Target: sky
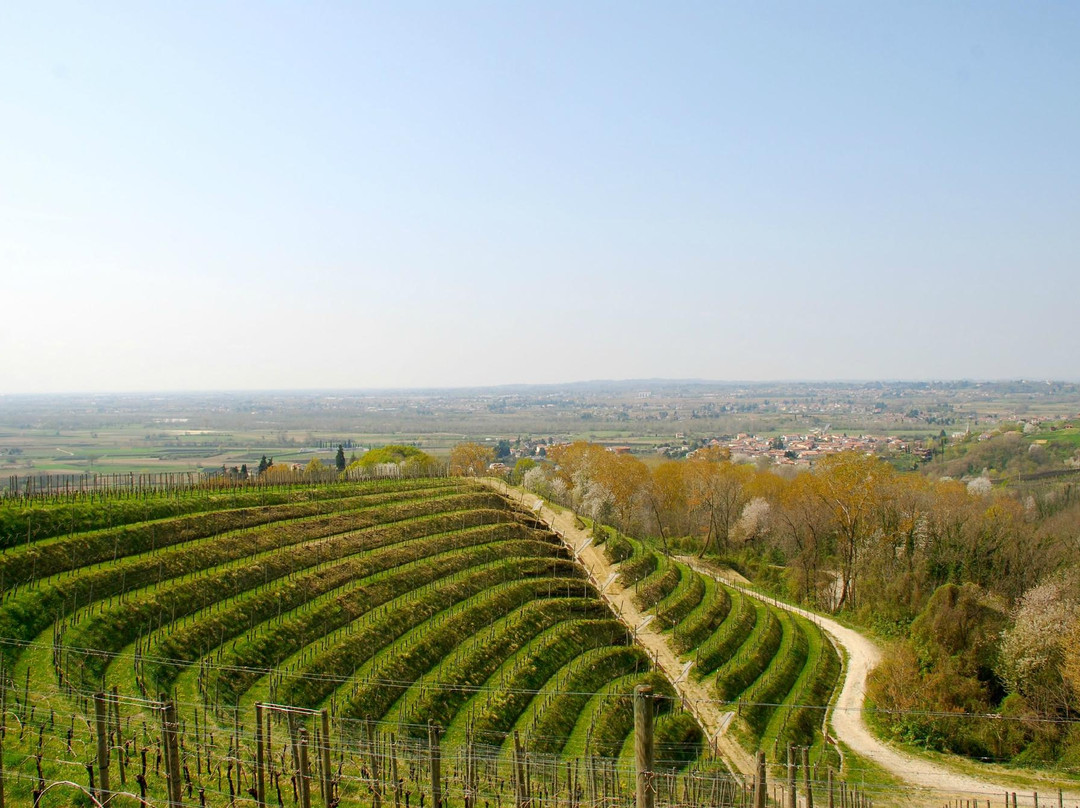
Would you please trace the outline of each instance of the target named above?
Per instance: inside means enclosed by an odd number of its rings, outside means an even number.
[[[0,393],[440,387],[640,378],[743,380],[1079,378],[1080,174],[1080,4],[1069,2],[341,2],[44,2],[0,4]]]

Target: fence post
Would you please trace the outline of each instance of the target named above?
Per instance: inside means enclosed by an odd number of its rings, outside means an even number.
[[[441,768],[440,729],[435,725],[429,723],[429,747],[432,793],[432,808],[442,808],[441,783]]]
[[[3,767],[4,745],[4,738],[6,731],[6,692],[0,692],[0,808],[4,808],[5,803],[4,794],[4,772]],[[0,670],[0,691],[3,691],[4,687],[3,680],[4,674],[3,670]]]
[[[302,808],[311,808],[310,793],[310,775],[308,753],[308,735],[306,727],[300,726],[297,732],[298,741],[299,775],[300,795]]]
[[[97,746],[97,760],[99,775],[98,799],[103,803],[108,800],[111,792],[109,765],[110,761],[108,729],[107,724],[107,706],[106,695],[102,692],[98,692],[93,695],[95,710],[95,723]]]
[[[264,808],[265,804],[265,753],[264,730],[264,711],[262,702],[256,702],[255,707],[256,772],[256,802],[258,808]]]
[[[390,757],[391,775],[393,791],[394,808],[400,808],[400,783],[398,773],[397,750],[396,737],[394,733],[390,734]]]
[[[767,795],[767,772],[766,761],[764,752],[760,751],[757,754],[757,774],[755,786],[754,801],[754,808],[765,808]]]
[[[514,743],[515,799],[516,808],[526,808],[527,803],[523,754],[518,731],[514,729]]]
[[[328,710],[324,708],[321,712],[321,728],[322,738],[321,763],[324,786],[326,808],[331,808],[334,801],[334,785],[332,775],[330,723]],[[379,794],[378,790],[379,784],[377,769],[374,774],[375,780],[376,808],[379,806]]]
[[[166,699],[167,693],[160,696],[163,703],[163,742],[169,806],[182,806],[182,796],[178,742],[178,725],[175,705],[173,701]]]
[[[806,794],[806,802],[807,808],[813,808],[814,804],[813,799],[812,783],[811,772],[809,762],[809,747],[802,747],[802,765],[804,773],[804,779]]]
[[[795,756],[795,749],[793,745],[789,744],[787,754],[787,802],[788,808],[797,808],[797,797],[796,793],[797,777],[797,770]]]
[[[114,721],[114,728],[115,742],[118,747],[118,765],[119,769],[121,786],[126,788],[126,780],[125,745],[121,726],[120,705],[118,686],[114,685],[112,689],[111,698],[111,703],[112,717]]]
[[[653,777],[654,751],[654,709],[652,688],[646,685],[637,685],[634,694],[634,734],[636,777],[636,808],[654,808],[655,792]]]
[[[365,722],[367,740],[369,749],[372,786],[373,808],[381,808],[381,779],[379,761],[374,732],[374,724],[370,720]],[[324,709],[322,713],[324,740],[323,756],[325,774],[326,808],[332,808],[332,785],[329,775],[330,757],[328,737],[329,729],[328,712]]]

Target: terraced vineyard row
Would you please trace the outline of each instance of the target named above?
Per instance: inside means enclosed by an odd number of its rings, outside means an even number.
[[[633,588],[636,605],[651,612],[666,630],[671,647],[692,664],[691,675],[709,685],[714,698],[734,711],[733,733],[748,750],[764,749],[771,759],[782,759],[789,745],[810,747],[812,761],[821,765],[837,765],[837,752],[824,742],[823,726],[826,711],[839,679],[842,664],[836,650],[817,624],[766,601],[746,594],[628,537],[599,533],[608,561],[619,562],[620,583]]]
[[[383,481],[246,492],[175,494],[128,501],[108,515],[84,503],[63,528],[65,507],[4,505],[0,624],[7,731],[3,749],[4,783],[10,804],[69,805],[111,773],[110,788],[137,796],[116,798],[113,805],[163,804],[173,784],[192,805],[254,804],[257,748],[263,748],[266,804],[303,804],[304,788],[316,786],[344,805],[435,796],[439,775],[467,801],[509,799],[508,783],[539,798],[561,795],[567,806],[592,799],[628,800],[633,688],[647,682],[658,695],[657,749],[670,803],[691,795],[686,772],[709,777],[714,798],[734,797],[734,784],[710,758],[700,730],[678,701],[555,535],[490,489],[461,479]],[[723,626],[720,609],[700,606],[705,596],[730,597],[712,582],[686,577],[683,566],[663,559],[641,583],[641,590],[690,638]],[[435,760],[428,735],[435,726],[447,761]],[[104,755],[112,760],[111,771],[94,768]]]

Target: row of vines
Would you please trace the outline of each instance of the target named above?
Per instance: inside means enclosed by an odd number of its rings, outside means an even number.
[[[814,622],[740,589],[720,582],[715,576],[693,568],[687,560],[675,560],[641,542],[604,528],[594,531],[609,561],[618,564],[620,584],[633,588],[637,606],[652,613],[668,633],[669,644],[692,665],[690,675],[708,684],[716,701],[734,713],[732,730],[746,748],[781,758],[790,745],[810,748],[812,760],[823,766],[840,764],[836,750],[825,742],[824,720],[841,673],[841,660],[834,646]]]
[[[97,741],[106,729],[114,805],[164,805],[169,798],[170,739],[186,805],[253,805],[257,735],[266,740],[265,804],[306,805],[304,789],[315,783],[328,803],[423,805],[434,798],[431,732],[446,759],[439,771],[450,799],[497,806],[526,791],[536,801],[616,805],[632,799],[632,691],[647,683],[657,695],[656,749],[666,802],[733,804],[746,796],[711,754],[700,730],[555,535],[489,488],[465,480],[441,477],[183,493],[115,499],[13,500],[0,505],[0,680],[3,684],[3,784],[9,804],[89,805],[102,754]],[[703,619],[686,603],[682,622]],[[175,705],[176,721],[169,721],[164,704]],[[269,710],[256,733],[254,714]],[[309,750],[312,760],[307,774],[300,763]]]

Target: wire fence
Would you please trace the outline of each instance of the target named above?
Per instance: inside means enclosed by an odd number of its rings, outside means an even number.
[[[450,476],[448,463],[436,460],[422,464],[405,464],[387,463],[339,470],[329,469],[309,471],[302,468],[293,468],[260,474],[253,473],[245,474],[227,469],[210,471],[128,473],[103,473],[10,475],[0,483],[0,500],[14,500],[60,502],[106,497],[119,498],[133,498],[176,494],[182,492],[277,489],[307,485],[325,485],[329,483],[392,479],[405,479]]]

